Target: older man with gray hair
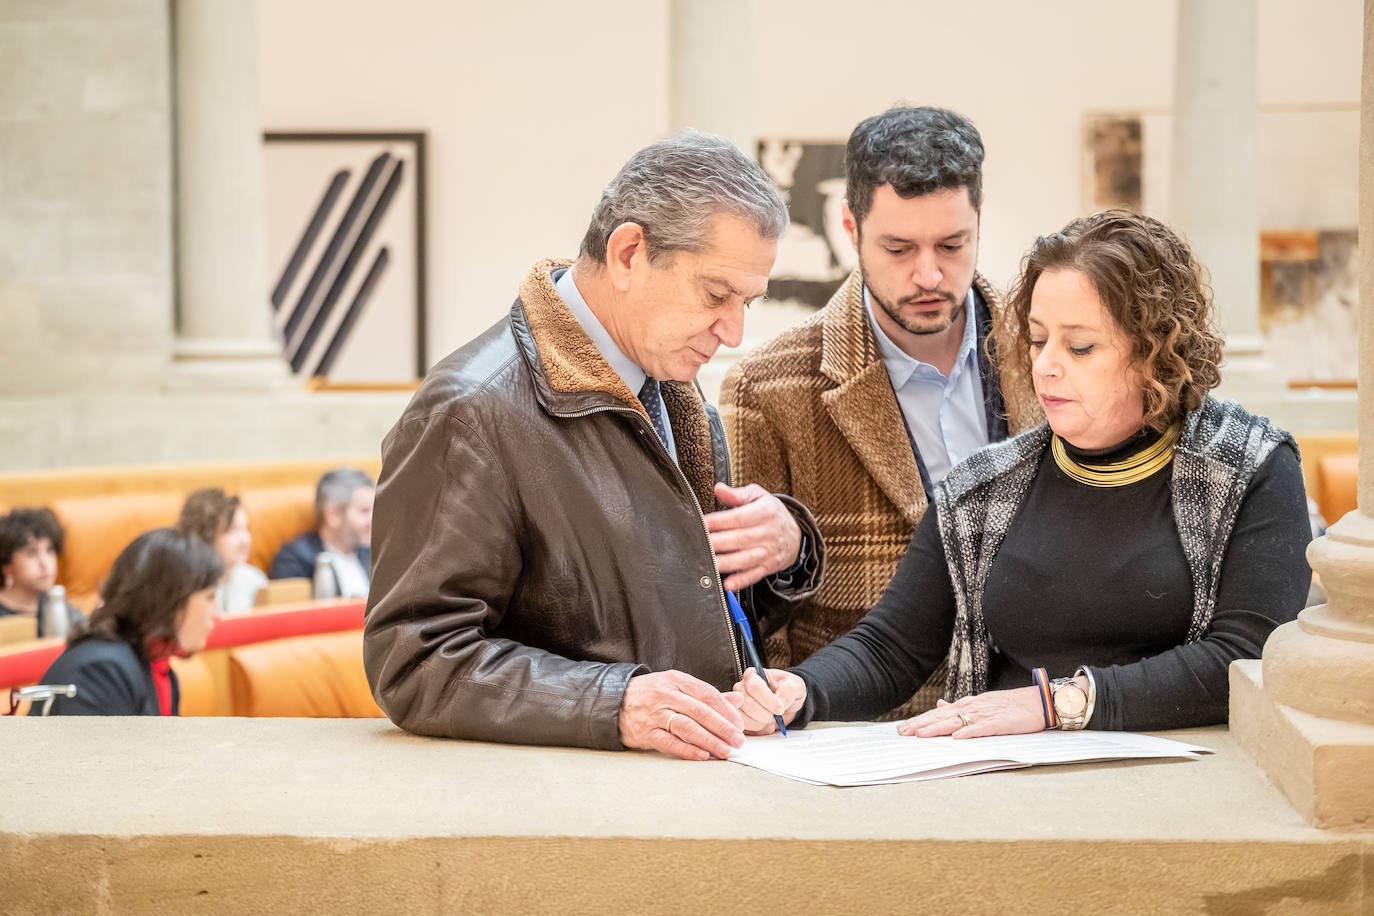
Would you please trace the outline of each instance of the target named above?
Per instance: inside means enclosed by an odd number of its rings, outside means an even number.
[[[723,757],[743,740],[740,715],[727,691],[749,664],[747,648],[731,618],[724,590],[737,591],[758,645],[814,590],[820,576],[821,544],[805,507],[753,485],[732,487],[723,427],[693,379],[720,346],[739,346],[746,306],[764,292],[787,217],[785,205],[763,172],[723,139],[689,130],[637,152],[603,191],[575,262],[546,260],[532,266],[507,317],[434,367],[385,441],[377,509],[373,582],[366,619],[364,660],[375,697],[394,722],[415,733],[482,740],[603,748],[651,748],[688,759]]]
[[[318,557],[324,554],[334,578],[334,593],[346,597],[365,597],[369,590],[370,549],[375,483],[370,475],[356,468],[342,467],[327,471],[317,482],[315,501],[316,530],[305,533],[283,545],[273,559],[269,575],[273,579],[311,577],[316,576]]]

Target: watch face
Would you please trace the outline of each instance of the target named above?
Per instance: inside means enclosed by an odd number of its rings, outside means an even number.
[[[1053,695],[1053,703],[1055,711],[1061,718],[1072,719],[1079,717],[1086,711],[1087,699],[1083,691],[1075,684],[1069,684],[1056,689]]]

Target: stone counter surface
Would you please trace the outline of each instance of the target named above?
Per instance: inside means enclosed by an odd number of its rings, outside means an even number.
[[[8,780],[0,800],[0,913],[59,912],[694,912],[1010,912],[1038,906],[1043,912],[1374,913],[1374,833],[1334,833],[1311,829],[1239,751],[1224,728],[1167,734],[1218,751],[1202,760],[1105,763],[1012,771],[912,784],[843,789],[811,786],[726,762],[688,763],[652,754],[491,745],[413,737],[379,720],[78,718],[0,719],[0,754]]]

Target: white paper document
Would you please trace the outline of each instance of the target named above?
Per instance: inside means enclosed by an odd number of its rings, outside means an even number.
[[[1137,758],[1196,757],[1211,750],[1177,741],[1132,733],[1089,731],[1049,731],[1032,734],[965,739],[905,737],[897,733],[897,722],[870,725],[834,727],[747,738],[744,747],[732,751],[729,760],[793,779],[819,785],[854,786],[915,781],[1039,765]]]

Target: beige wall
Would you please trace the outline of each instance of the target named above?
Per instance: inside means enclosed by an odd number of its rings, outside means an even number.
[[[827,0],[758,0],[761,20],[756,110],[759,136],[844,137],[857,121],[899,100],[955,108],[977,122],[987,147],[981,266],[999,284],[1013,277],[1020,256],[1036,236],[1055,229],[1083,210],[1080,126],[1085,113],[1099,111],[1168,112],[1173,94],[1175,0],[1143,0],[1128,5],[1072,0],[1047,6],[987,0],[958,4],[896,0],[866,0],[847,5],[846,31],[835,37],[836,4]],[[1262,108],[1341,109],[1339,128],[1358,128],[1361,3],[1356,0],[1260,0],[1260,101]],[[1348,130],[1335,136],[1336,151],[1325,152],[1326,137],[1307,137],[1302,161],[1338,161],[1340,172],[1318,172],[1324,187],[1339,186],[1353,226],[1357,153]],[[1273,168],[1262,177],[1261,212],[1281,211],[1305,199],[1309,175]],[[1291,151],[1294,143],[1278,121],[1262,115],[1261,150]],[[1167,182],[1168,136],[1151,164],[1151,177]],[[1167,202],[1167,185],[1157,198]]]
[[[261,112],[266,129],[425,129],[430,136],[429,198],[430,360],[438,360],[508,311],[517,285],[532,262],[542,256],[573,255],[599,190],[631,152],[667,131],[668,13],[664,0],[608,0],[576,5],[550,0],[514,3],[434,2],[430,0],[399,0],[381,6],[364,0],[258,0]]]
[[[234,395],[209,414],[204,393],[169,373],[174,324],[170,8],[166,0],[4,0],[0,16],[0,467],[11,469],[112,462],[221,460],[371,452],[404,398],[323,401],[300,395]],[[576,5],[543,0],[513,4],[401,0],[381,6],[360,0],[256,0],[261,109],[266,129],[419,128],[430,134],[429,231],[430,360],[438,359],[503,315],[528,264],[540,256],[573,253],[599,189],[631,151],[669,131],[669,0],[608,0]],[[753,102],[757,135],[844,139],[856,121],[900,99],[953,106],[977,120],[989,147],[982,268],[1005,283],[1028,242],[1081,210],[1079,130],[1085,111],[1145,110],[1154,148],[1161,148],[1172,91],[1174,1],[1146,0],[1131,5],[1065,0],[1047,12],[1007,0],[954,4],[909,0],[756,0]],[[1260,0],[1261,208],[1266,220],[1316,226],[1349,224],[1354,204],[1354,111],[1359,84],[1361,0]],[[752,311],[745,348],[797,318],[797,311]],[[1147,201],[1164,198],[1163,153],[1147,163]],[[713,396],[723,367],[718,359],[702,377]],[[1343,417],[1312,412],[1310,423],[1350,425]]]
[[[102,3],[8,0],[0,4],[0,396],[50,392],[152,387],[166,363],[172,333],[170,72],[166,0],[130,0]]]
[[[376,455],[382,436],[403,408],[405,394],[310,395],[297,391],[240,391],[213,375],[194,381],[171,371],[175,320],[174,287],[171,5],[167,0],[0,0],[0,471],[70,466],[251,460]]]
[[[398,2],[381,17],[371,4],[322,0],[258,0],[263,117],[268,127],[423,127],[434,137],[431,231],[431,358],[438,358],[500,317],[529,261],[544,254],[572,254],[599,188],[630,151],[667,131],[667,1],[513,4]],[[1116,4],[1071,0],[1046,7],[994,0],[956,4],[906,0],[756,0],[754,106],[756,135],[843,140],[857,121],[899,100],[952,106],[976,120],[988,146],[982,267],[998,283],[1009,279],[1029,242],[1082,210],[1080,128],[1086,111],[1142,110],[1167,117],[1173,90],[1174,0]],[[1360,0],[1260,0],[1261,163],[1266,179],[1260,206],[1269,218],[1353,221],[1359,76]],[[1167,200],[1167,134],[1162,172],[1154,162],[1149,199]],[[1329,126],[1331,136],[1303,136],[1293,123]],[[1293,167],[1309,161],[1323,166],[1308,173]]]

